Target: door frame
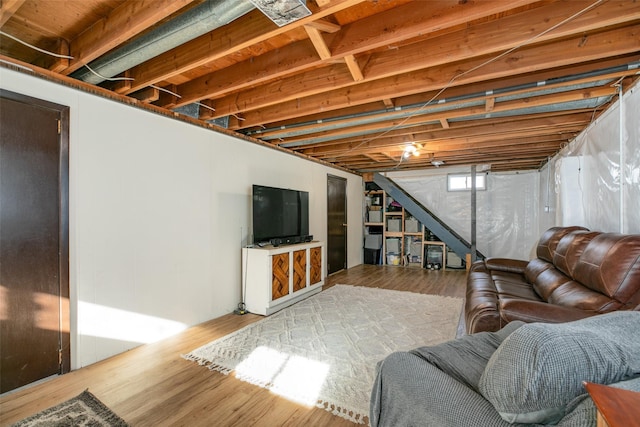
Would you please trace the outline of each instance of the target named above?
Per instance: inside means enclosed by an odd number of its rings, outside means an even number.
[[[60,365],[59,375],[71,371],[71,339],[70,298],[69,229],[69,148],[70,108],[66,106],[0,88],[0,97],[46,109],[57,112],[59,121],[58,142],[59,149],[58,154],[58,208],[59,214],[58,259],[60,307],[60,333],[59,337]]]

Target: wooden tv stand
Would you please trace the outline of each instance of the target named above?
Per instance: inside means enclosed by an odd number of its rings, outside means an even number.
[[[269,245],[262,247],[246,247],[242,249],[242,268],[243,288],[246,310],[252,313],[263,315],[269,315],[322,290],[325,277],[324,268],[325,250],[323,242],[314,241],[312,242],[280,246],[276,247]]]

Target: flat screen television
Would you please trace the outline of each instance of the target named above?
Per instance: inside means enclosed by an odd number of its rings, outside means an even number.
[[[295,243],[306,241],[309,234],[309,192],[258,185],[253,185],[252,192],[252,216],[253,244],[271,243],[276,246],[280,244]]]

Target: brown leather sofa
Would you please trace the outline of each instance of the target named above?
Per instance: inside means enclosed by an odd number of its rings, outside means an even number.
[[[553,227],[545,232],[540,239],[537,248],[537,258],[527,261],[499,258],[490,258],[476,262],[471,266],[467,279],[467,290],[465,308],[465,318],[467,333],[499,330],[511,321],[560,323],[618,310],[640,310],[640,235],[631,235],[595,232],[579,227]]]

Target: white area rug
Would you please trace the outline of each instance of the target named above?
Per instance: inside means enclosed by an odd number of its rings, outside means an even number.
[[[337,285],[233,333],[203,346],[183,357],[225,374],[235,371],[236,378],[258,385],[297,402],[326,409],[342,417],[358,423],[364,423],[369,411],[369,399],[375,376],[376,364],[390,353],[443,342],[455,338],[458,322],[462,307],[463,299],[373,288]]]

